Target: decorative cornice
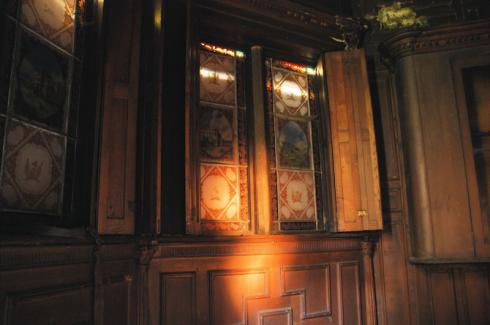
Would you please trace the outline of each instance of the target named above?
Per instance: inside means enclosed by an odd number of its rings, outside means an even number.
[[[424,31],[421,30],[397,33],[389,39],[383,42],[380,46],[380,53],[392,64],[401,58],[412,55],[419,54],[459,49],[471,46],[472,47],[490,44],[490,21],[487,20],[474,23],[461,24],[437,28]]]
[[[227,243],[214,242],[198,243],[160,243],[155,258],[189,257],[210,256],[250,255],[263,255],[276,254],[299,253],[324,252],[349,251],[361,251],[361,242],[357,239],[302,239],[291,241],[274,241],[272,238],[270,241],[260,242],[249,242]]]
[[[262,14],[274,18],[280,18],[295,24],[313,27],[323,33],[339,34],[339,29],[336,23],[336,16],[329,13],[319,11],[285,0],[236,0],[232,1],[222,0],[210,0],[204,1],[199,1],[199,5],[210,8],[215,8],[219,6],[224,7],[223,6],[240,9],[250,9],[250,11],[260,12]]]

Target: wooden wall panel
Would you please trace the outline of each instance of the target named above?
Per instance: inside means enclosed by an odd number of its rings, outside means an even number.
[[[248,300],[269,297],[269,276],[268,272],[264,270],[254,271],[238,271],[232,270],[228,271],[223,270],[219,271],[211,271],[209,275],[210,277],[210,312],[212,324],[242,324],[246,322],[246,305]]]
[[[324,57],[325,74],[327,81],[330,120],[330,139],[332,151],[335,191],[335,207],[334,211],[336,231],[357,231],[382,229],[382,216],[378,165],[372,108],[364,50],[352,50],[354,51],[332,52],[326,53]]]
[[[282,269],[281,276],[282,289],[283,295],[301,295],[301,302],[303,314],[302,319],[321,316],[332,316],[331,295],[331,286],[330,265],[311,265],[309,266],[302,266],[286,267]]]
[[[27,294],[16,294],[7,296],[6,309],[5,325],[23,325],[27,324],[48,325],[70,325],[92,324],[91,300],[92,290],[87,287],[64,288],[64,289]]]
[[[123,1],[106,1],[104,7],[104,18],[106,29],[104,48],[105,49],[103,89],[101,91],[101,109],[102,113],[101,124],[100,155],[98,203],[98,232],[102,234],[132,234],[134,230],[134,217],[136,206],[136,156],[138,95],[139,81],[140,23],[141,1],[125,0]]]
[[[490,269],[482,270],[464,270],[463,272],[464,290],[466,298],[466,304],[468,308],[468,314],[469,324],[474,325],[484,325],[490,322]]]
[[[341,263],[338,265],[339,281],[341,290],[340,295],[341,299],[339,315],[341,313],[341,324],[345,324],[360,325],[362,320],[361,317],[361,309],[360,298],[358,293],[360,289],[359,278],[359,265],[356,263],[349,262],[347,263]]]
[[[196,280],[195,273],[163,273],[160,278],[161,288],[161,313],[160,317],[162,325],[183,324],[196,324]]]
[[[150,319],[153,324],[214,324],[218,325],[237,324],[325,324],[361,324],[362,320],[363,288],[360,282],[362,257],[360,243],[354,240],[342,249],[335,244],[329,249],[317,251],[321,245],[327,243],[328,239],[316,241],[301,239],[297,242],[289,240],[285,237],[272,245],[270,241],[263,238],[259,241],[248,238],[248,243],[221,244],[203,243],[198,245],[190,243],[170,244],[161,244],[150,266]],[[232,250],[240,254],[226,254]],[[278,249],[284,252],[270,254]],[[292,241],[296,246],[288,246]],[[291,254],[295,251],[301,254]]]
[[[431,297],[431,303],[433,310],[435,325],[455,325],[459,324],[458,320],[458,316],[453,276],[450,270],[445,271],[432,272],[429,276],[429,285]]]

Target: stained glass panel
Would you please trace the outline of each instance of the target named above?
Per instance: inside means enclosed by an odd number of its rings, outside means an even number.
[[[323,225],[319,219],[321,206],[319,198],[321,193],[321,178],[320,167],[316,164],[319,158],[318,153],[313,144],[317,143],[318,129],[319,125],[315,102],[312,79],[308,74],[309,69],[305,66],[284,61],[266,60],[266,81],[267,97],[266,118],[266,130],[269,134],[269,154],[270,178],[273,231],[309,231],[321,229]]]
[[[15,94],[14,105],[15,113],[28,119],[40,122],[54,128],[61,130],[63,126],[68,99],[69,62],[68,58],[31,37],[26,33],[22,33],[19,46],[18,57],[14,70],[15,81],[13,94]]]
[[[14,120],[10,120],[7,127],[2,173],[0,183],[0,204],[1,208],[20,210],[42,212],[53,214],[59,214],[62,206],[65,156],[65,141],[63,137]]]
[[[229,109],[223,108],[201,106],[201,111],[199,123],[200,127],[200,152],[202,160],[228,162],[232,163],[236,162],[237,146],[235,142],[236,138],[236,125],[235,112]]]
[[[20,18],[21,22],[50,41],[70,52],[73,50],[74,40],[74,23],[76,4],[76,0],[21,0],[21,11]]]
[[[307,80],[307,76],[296,73],[279,69],[273,69],[274,108],[276,113],[281,114],[304,117],[309,115]]]
[[[200,169],[201,179],[200,189],[201,195],[201,218],[211,220],[236,220],[239,216],[239,176],[237,168],[224,166],[201,164],[201,171]]]
[[[59,216],[67,216],[71,214],[77,143],[78,107],[82,60],[73,54],[75,42],[80,50],[83,28],[75,28],[77,7],[84,7],[87,1],[71,0],[20,0],[8,2],[2,37],[5,47],[1,49],[0,82],[0,114],[0,129],[4,123],[3,154],[1,158],[0,181],[0,210],[18,212]]]
[[[308,121],[288,119],[277,117],[276,120],[277,134],[276,138],[277,158],[277,163],[279,168],[311,169],[311,147],[310,126]]]
[[[219,104],[234,106],[236,103],[236,98],[235,93],[236,89],[235,76],[235,59],[229,56],[213,53],[206,51],[200,51],[200,97],[201,101]]]
[[[199,58],[200,66],[200,100],[198,120],[199,137],[199,225],[202,233],[219,233],[240,234],[248,231],[250,224],[249,220],[248,161],[248,148],[246,122],[245,93],[243,76],[244,68],[242,56],[236,51],[203,43]]]

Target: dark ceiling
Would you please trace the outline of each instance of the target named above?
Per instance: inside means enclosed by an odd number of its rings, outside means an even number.
[[[351,1],[345,0],[291,0],[291,2],[297,3],[310,8],[320,11],[326,11],[332,13],[346,15],[352,15],[352,10]]]

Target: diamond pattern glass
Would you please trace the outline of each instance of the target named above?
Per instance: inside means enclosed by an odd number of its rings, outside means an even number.
[[[73,50],[74,40],[74,22],[76,5],[74,0],[21,0],[21,22],[50,41],[70,52]]]
[[[5,147],[2,172],[0,183],[0,206],[3,208],[59,214],[62,206],[65,156],[65,142],[63,137],[42,130],[10,119],[6,134]]]

